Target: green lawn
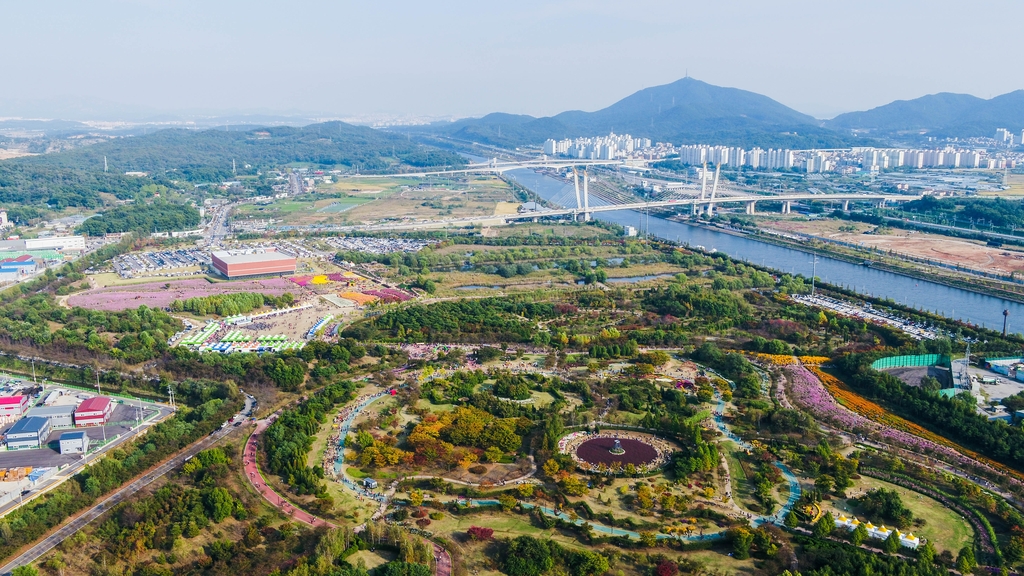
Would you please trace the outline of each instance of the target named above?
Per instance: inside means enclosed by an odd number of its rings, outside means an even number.
[[[744,471],[738,458],[738,454],[742,454],[737,445],[731,442],[724,442],[719,444],[719,448],[724,451],[729,468],[733,498],[741,508],[753,511],[760,508],[753,494],[753,488]]]
[[[849,496],[856,496],[875,488],[883,488],[895,490],[899,493],[904,505],[911,510],[915,518],[922,518],[926,524],[920,528],[913,527],[907,530],[922,538],[929,539],[938,551],[948,550],[955,555],[962,547],[973,542],[974,532],[970,524],[956,513],[944,507],[940,502],[908,489],[876,479],[864,476],[855,482],[854,487],[846,491]],[[833,504],[835,509],[845,514],[855,513],[845,500],[836,500]],[[881,524],[878,518],[857,517],[861,520]]]

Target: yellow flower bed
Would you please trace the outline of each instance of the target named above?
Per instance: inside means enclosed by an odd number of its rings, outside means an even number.
[[[788,355],[772,354],[756,353],[752,355],[757,361],[774,366],[787,366],[796,364],[797,360],[794,356]]]
[[[824,364],[830,361],[830,357],[820,356],[800,356],[799,358],[800,362],[806,365],[813,366]]]

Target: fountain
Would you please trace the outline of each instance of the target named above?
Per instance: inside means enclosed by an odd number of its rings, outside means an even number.
[[[625,453],[625,451],[622,447],[619,439],[615,439],[613,447],[609,449],[610,454],[620,455]]]

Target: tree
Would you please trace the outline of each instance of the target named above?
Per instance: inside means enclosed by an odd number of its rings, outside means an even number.
[[[936,554],[935,548],[930,541],[918,549],[918,558],[920,563],[930,566],[934,561]]]
[[[886,553],[893,554],[899,551],[901,545],[900,542],[900,538],[896,530],[893,530],[887,538],[882,542],[882,548]]]
[[[869,537],[868,532],[866,528],[863,524],[858,524],[856,528],[850,533],[850,540],[855,546],[859,546]]]
[[[826,474],[821,474],[815,481],[815,487],[823,493],[831,492],[835,486],[835,481],[833,477]]]
[[[610,567],[607,558],[601,554],[595,552],[583,550],[573,553],[569,558],[568,562],[573,576],[598,576],[608,571]]]
[[[557,461],[553,459],[549,459],[542,467],[543,470],[546,476],[554,478],[556,474],[560,471],[560,467]]]
[[[502,562],[502,570],[510,576],[539,576],[553,567],[553,559],[550,551],[545,542],[529,536],[520,536],[508,542]]]
[[[521,499],[522,498],[529,498],[533,496],[535,488],[533,484],[521,484],[517,486],[517,491]]]
[[[639,531],[639,539],[641,544],[646,547],[652,547],[656,546],[657,542],[657,538],[655,533],[650,531]]]
[[[784,520],[784,525],[790,528],[796,528],[799,524],[799,519],[796,514],[791,510],[786,516]]]
[[[745,527],[739,527],[732,530],[730,535],[732,540],[734,557],[741,560],[748,558],[750,554],[750,550],[754,537],[753,533]]]
[[[956,563],[957,569],[962,574],[969,574],[977,565],[973,549],[971,546],[966,546],[961,549],[957,557]]]
[[[493,535],[493,529],[485,527],[472,526],[467,530],[467,534],[472,540],[483,541],[492,539]]]
[[[498,501],[503,510],[507,512],[512,510],[518,503],[517,499],[513,496],[507,492],[504,492],[498,496]]]
[[[819,538],[826,538],[831,534],[835,526],[834,518],[830,512],[826,512],[813,526],[813,535]]]
[[[203,497],[204,506],[206,507],[207,515],[211,520],[218,523],[231,515],[235,508],[235,504],[234,499],[226,489],[217,487],[210,490],[205,493]]]
[[[414,489],[410,491],[410,505],[414,507],[422,506],[424,500],[424,496],[422,492],[418,489]]]
[[[30,565],[25,565],[14,568],[11,573],[12,576],[39,576],[38,570]]]
[[[503,451],[496,446],[491,446],[485,450],[484,455],[486,460],[490,462],[499,462],[503,455]]]
[[[677,563],[667,560],[663,560],[658,563],[655,569],[655,576],[677,576],[679,569]]]

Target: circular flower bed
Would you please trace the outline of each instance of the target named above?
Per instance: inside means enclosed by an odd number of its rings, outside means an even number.
[[[658,458],[659,454],[654,446],[638,440],[626,438],[618,439],[623,452],[619,454],[612,453],[616,439],[608,437],[597,437],[581,443],[576,450],[576,456],[581,460],[592,465],[604,464],[609,465],[616,461],[625,464],[644,465],[652,463]]]

